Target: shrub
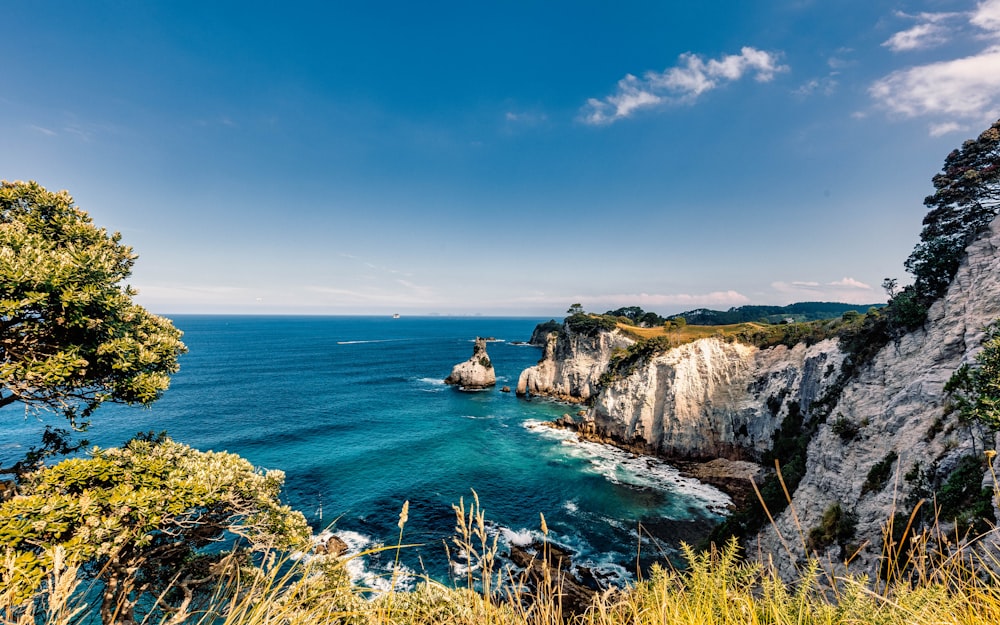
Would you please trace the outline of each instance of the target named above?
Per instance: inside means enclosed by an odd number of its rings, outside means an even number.
[[[583,313],[578,313],[568,316],[565,320],[565,326],[571,331],[578,334],[590,337],[596,337],[601,331],[611,331],[617,327],[617,318],[605,316],[590,315]]]
[[[808,548],[817,551],[821,551],[833,544],[837,544],[843,547],[854,538],[856,531],[857,519],[855,515],[844,511],[839,502],[830,505],[824,513],[819,525],[809,531]]]
[[[847,443],[854,440],[859,432],[859,427],[842,415],[839,415],[832,425],[831,430],[840,437],[843,442]]]
[[[894,451],[890,451],[882,460],[878,462],[869,470],[862,488],[862,494],[869,492],[878,492],[883,489],[891,476],[893,467],[899,455]]]

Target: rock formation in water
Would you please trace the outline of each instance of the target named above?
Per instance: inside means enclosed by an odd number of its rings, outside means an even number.
[[[443,381],[447,384],[456,385],[465,390],[477,390],[487,388],[495,385],[496,381],[495,371],[486,349],[487,339],[478,336],[475,341],[472,358],[454,366],[450,375]]]

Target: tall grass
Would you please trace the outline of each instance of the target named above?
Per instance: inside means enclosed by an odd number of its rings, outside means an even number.
[[[1000,535],[996,529],[977,536],[950,536],[940,525],[919,529],[908,527],[901,541],[891,518],[884,527],[883,580],[843,574],[844,567],[823,566],[814,558],[801,567],[793,583],[781,580],[772,561],[783,554],[770,554],[757,560],[744,558],[735,540],[700,553],[683,546],[686,568],[655,565],[644,580],[623,589],[611,589],[596,594],[590,607],[578,614],[568,614],[563,605],[564,572],[551,558],[544,515],[540,519],[543,546],[529,570],[521,571],[501,564],[496,533],[491,531],[475,492],[471,501],[455,504],[456,529],[447,552],[458,574],[450,586],[425,578],[411,592],[391,588],[378,594],[351,581],[346,566],[348,559],[320,555],[294,560],[272,556],[254,568],[234,563],[208,601],[186,613],[160,614],[156,623],[207,625],[424,625],[556,625],[564,623],[583,625],[852,625],[866,623],[881,625],[982,625],[1000,623]],[[43,623],[76,625],[92,618],[80,587],[82,580],[78,570],[53,553],[53,566],[40,593],[26,602],[0,587],[0,622],[4,625]],[[398,544],[381,548],[397,553],[402,548],[407,509],[399,518]],[[5,576],[17,568],[10,557],[3,561]]]

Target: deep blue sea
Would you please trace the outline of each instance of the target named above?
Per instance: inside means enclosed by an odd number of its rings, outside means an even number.
[[[286,472],[284,497],[320,531],[330,525],[356,550],[396,542],[398,516],[404,500],[411,503],[403,542],[423,545],[402,551],[401,560],[412,572],[445,581],[451,573],[443,545],[453,533],[455,522],[451,506],[475,490],[501,546],[539,536],[539,513],[544,514],[552,540],[574,551],[576,563],[617,582],[634,578],[638,551],[642,565],[674,555],[678,538],[711,523],[728,500],[716,490],[680,476],[667,464],[601,445],[577,442],[572,435],[538,425],[579,408],[541,399],[529,401],[499,390],[504,384],[514,389],[520,372],[540,359],[540,348],[512,343],[527,340],[539,319],[474,317],[277,317],[173,315],[189,349],[166,395],[149,409],[107,405],[96,411],[86,436],[94,445],[114,447],[139,431],[166,430],[171,437],[196,448],[236,452],[259,466]],[[496,338],[487,346],[498,377],[496,390],[466,393],[442,384],[454,364],[470,358],[476,335]],[[12,462],[37,440],[43,423],[10,406],[1,413],[0,464]],[[358,562],[369,577],[383,574],[393,559],[391,554]],[[44,423],[64,425],[50,415]]]

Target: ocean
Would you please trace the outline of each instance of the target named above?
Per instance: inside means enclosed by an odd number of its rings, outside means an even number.
[[[540,425],[580,408],[547,400],[517,398],[513,392],[520,372],[539,361],[541,349],[514,343],[527,341],[539,318],[209,316],[172,315],[189,349],[165,396],[149,408],[104,405],[95,414],[86,436],[94,446],[117,446],[139,431],[166,431],[174,439],[197,448],[235,452],[261,467],[285,471],[284,500],[304,514],[317,532],[329,528],[356,550],[395,544],[399,531],[396,525],[404,501],[410,501],[403,542],[421,545],[401,550],[404,586],[423,575],[445,582],[456,572],[444,550],[456,526],[452,505],[476,492],[502,551],[512,544],[525,545],[540,537],[540,513],[545,515],[550,540],[572,552],[574,564],[613,584],[629,581],[653,561],[676,558],[679,539],[697,535],[719,519],[729,500],[720,491],[682,476],[669,464],[604,445],[577,441],[574,435]],[[442,383],[455,364],[471,357],[475,336],[493,337],[487,348],[497,373],[497,389],[465,393]],[[0,463],[11,463],[37,442],[43,423],[12,406],[1,411]],[[378,586],[387,579],[395,553],[358,559],[353,570],[362,582]],[[44,423],[65,425],[50,415]]]

